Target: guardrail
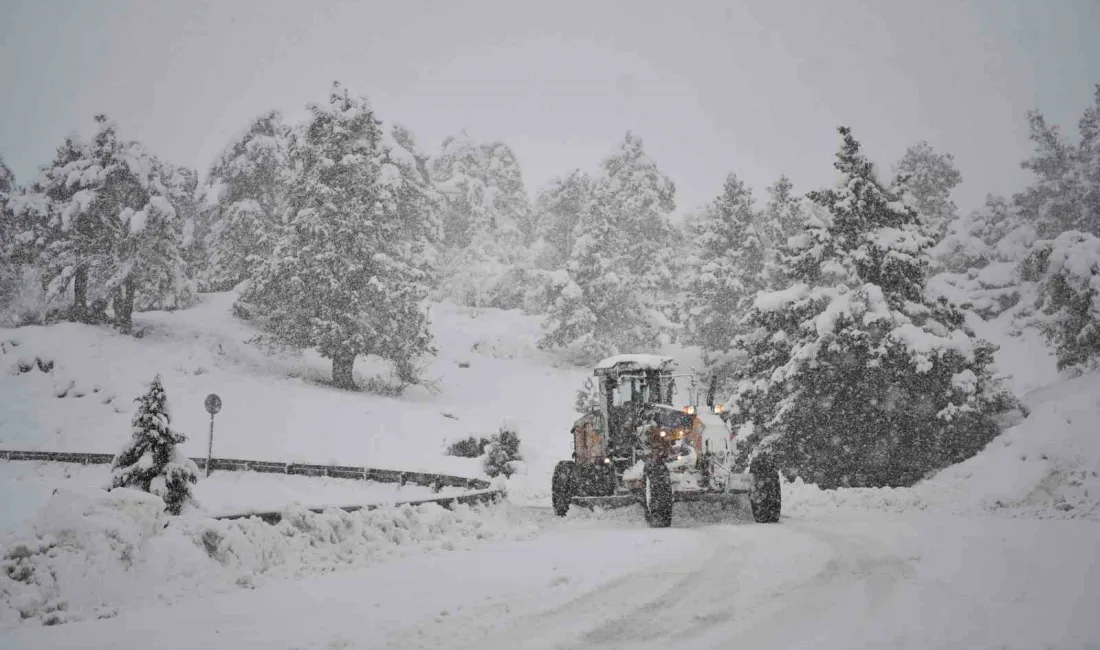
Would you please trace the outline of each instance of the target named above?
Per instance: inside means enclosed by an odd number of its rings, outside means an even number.
[[[336,508],[349,512],[364,510],[373,510],[378,508],[408,505],[415,506],[433,503],[447,509],[459,504],[468,505],[482,503],[490,503],[503,496],[503,492],[499,490],[483,490],[478,492],[446,497],[439,497],[386,504],[375,504],[336,506]],[[257,517],[269,524],[276,524],[280,522],[283,516],[283,511],[248,511],[246,512],[215,516],[214,519],[228,520],[243,519]],[[332,508],[307,508],[310,512],[320,513]]]
[[[443,487],[459,487],[474,490],[487,490],[491,484],[486,480],[422,472],[415,472],[364,467],[321,465],[222,458],[212,458],[210,464],[211,471],[250,471],[293,475],[320,476],[358,480],[367,480],[385,483],[412,484],[429,487],[437,492]],[[0,449],[0,459],[19,461],[45,461],[90,464],[110,464],[115,456],[111,454],[10,450]],[[207,458],[191,458],[202,471],[206,469]]]

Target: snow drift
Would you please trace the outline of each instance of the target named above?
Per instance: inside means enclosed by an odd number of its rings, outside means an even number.
[[[509,521],[508,506],[456,507],[451,511],[432,504],[417,506],[392,506],[352,513],[334,509],[317,514],[296,506],[285,509],[282,522],[273,526],[256,519],[224,521],[195,516],[168,517],[161,499],[132,489],[84,494],[59,490],[24,529],[0,535],[0,626],[9,627],[21,624],[56,624],[76,620],[114,616],[120,607],[156,602],[173,602],[189,594],[254,587],[268,577],[295,577],[369,565],[412,553],[464,549],[489,540],[523,539],[534,534],[534,527]]]

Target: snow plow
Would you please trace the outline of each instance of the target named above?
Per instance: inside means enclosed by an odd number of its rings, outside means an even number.
[[[557,463],[552,478],[552,503],[557,516],[565,516],[571,505],[610,508],[640,504],[650,527],[670,527],[674,501],[701,501],[729,504],[748,497],[754,521],[768,524],[779,520],[781,505],[779,472],[767,456],[755,457],[747,474],[733,472],[735,444],[724,421],[719,416],[721,405],[699,410],[696,378],[692,374],[675,372],[672,357],[628,353],[604,359],[594,369],[598,407],[578,418],[572,428],[574,458]],[[688,385],[688,404],[676,407],[677,382]]]

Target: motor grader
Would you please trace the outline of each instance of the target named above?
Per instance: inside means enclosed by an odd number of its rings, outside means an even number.
[[[650,527],[670,527],[674,501],[704,501],[728,504],[748,496],[754,521],[763,523],[778,522],[781,506],[779,472],[767,456],[754,457],[747,475],[732,472],[737,442],[719,415],[723,409],[709,398],[706,410],[699,409],[697,382],[692,374],[675,372],[673,358],[665,356],[632,354],[609,357],[595,366],[594,375],[598,407],[580,417],[573,425],[573,459],[557,463],[552,478],[552,501],[556,515],[564,516],[571,505],[590,507],[619,507],[640,503]],[[688,386],[687,405],[675,406],[680,387]]]

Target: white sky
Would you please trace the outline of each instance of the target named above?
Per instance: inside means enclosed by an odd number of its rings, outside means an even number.
[[[530,193],[571,168],[594,170],[630,128],[644,137],[648,152],[677,183],[679,211],[694,209],[717,194],[727,172],[737,172],[763,198],[764,188],[785,171],[803,192],[832,182],[837,124],[849,124],[876,162],[891,166],[909,145],[923,139],[955,155],[965,181],[954,197],[965,210],[978,205],[986,193],[1012,193],[1028,178],[1018,164],[1028,153],[1025,112],[1036,107],[1072,133],[1100,78],[1100,5],[1096,0],[914,0],[891,1],[629,2],[404,0],[392,2],[203,2],[0,0],[0,151],[20,180],[29,181],[70,131],[91,132],[93,114],[104,111],[121,125],[122,136],[139,140],[167,159],[205,171],[216,154],[259,113],[274,108],[297,120],[308,102],[323,101],[334,78],[371,100],[382,119],[407,124],[431,154],[446,136],[465,127],[473,138],[506,141],[520,158]]]

